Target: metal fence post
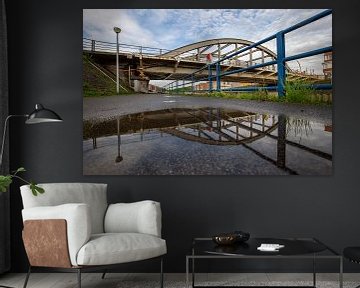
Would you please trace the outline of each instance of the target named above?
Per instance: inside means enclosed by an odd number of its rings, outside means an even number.
[[[191,78],[192,84],[192,92],[194,92],[194,77],[193,73]]]
[[[221,91],[221,80],[220,76],[221,70],[220,63],[216,63],[216,77],[217,87],[217,91]]]
[[[209,64],[208,67],[208,72],[209,88],[209,92],[212,92],[213,88],[212,85],[213,87],[212,82],[212,75],[211,64]]]
[[[284,33],[281,31],[276,34],[277,55],[277,66],[278,80],[277,87],[278,93],[278,97],[282,98],[285,94],[285,83],[286,79],[285,62],[284,60],[285,56],[285,40]]]
[[[96,44],[94,43],[96,43],[95,40],[91,40],[91,51],[94,52],[95,52],[95,50]]]

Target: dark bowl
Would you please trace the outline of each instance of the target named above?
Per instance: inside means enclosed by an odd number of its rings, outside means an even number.
[[[225,234],[223,235],[216,235],[212,237],[212,239],[216,244],[221,245],[230,245],[234,244],[237,240],[237,235],[233,234]]]
[[[233,234],[235,234],[237,238],[237,242],[244,242],[248,240],[249,240],[250,236],[251,235],[247,232],[241,231],[234,231]]]

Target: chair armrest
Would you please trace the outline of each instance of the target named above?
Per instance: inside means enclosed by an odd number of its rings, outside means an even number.
[[[22,210],[23,221],[30,220],[60,219],[66,219],[68,248],[72,266],[77,266],[76,258],[79,250],[89,240],[91,233],[91,225],[89,209],[88,205],[80,203],[70,203],[72,204],[67,204],[55,206],[47,206],[28,208]],[[41,239],[41,235],[34,235],[34,241],[38,241]]]
[[[140,233],[153,235],[161,238],[161,210],[160,203],[154,201],[146,200],[141,202],[110,204],[105,216],[104,228],[106,233]]]

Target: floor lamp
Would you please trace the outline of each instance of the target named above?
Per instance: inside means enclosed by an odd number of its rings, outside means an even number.
[[[2,166],[3,156],[5,143],[6,141],[6,135],[8,123],[11,118],[20,117],[26,118],[25,123],[28,124],[34,124],[50,122],[62,122],[63,120],[58,114],[51,110],[43,107],[44,106],[40,104],[36,104],[35,106],[35,110],[29,114],[17,115],[10,115],[6,117],[4,125],[2,142],[0,154],[0,169]],[[8,286],[4,286],[0,284],[0,287],[9,288],[13,288]]]
[[[27,118],[25,122],[27,124],[34,124],[50,122],[61,122],[63,121],[59,115],[53,111],[49,109],[45,108],[40,104],[36,104],[35,106],[35,110],[29,114],[11,115],[7,116],[5,120],[3,134],[1,150],[0,155],[0,168],[2,165],[2,163],[5,143],[6,139],[6,135],[8,123],[11,118],[20,117]]]

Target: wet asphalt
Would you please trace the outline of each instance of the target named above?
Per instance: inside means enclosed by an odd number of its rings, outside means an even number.
[[[96,121],[108,119],[132,113],[136,113],[144,111],[151,111],[175,108],[199,108],[204,107],[225,108],[238,109],[246,112],[250,112],[266,114],[283,114],[301,119],[305,119],[314,121],[328,125],[332,125],[332,106],[299,104],[261,101],[255,100],[245,100],[216,98],[200,96],[174,95],[164,94],[134,94],[130,95],[111,96],[92,98],[83,98],[83,119]]]

